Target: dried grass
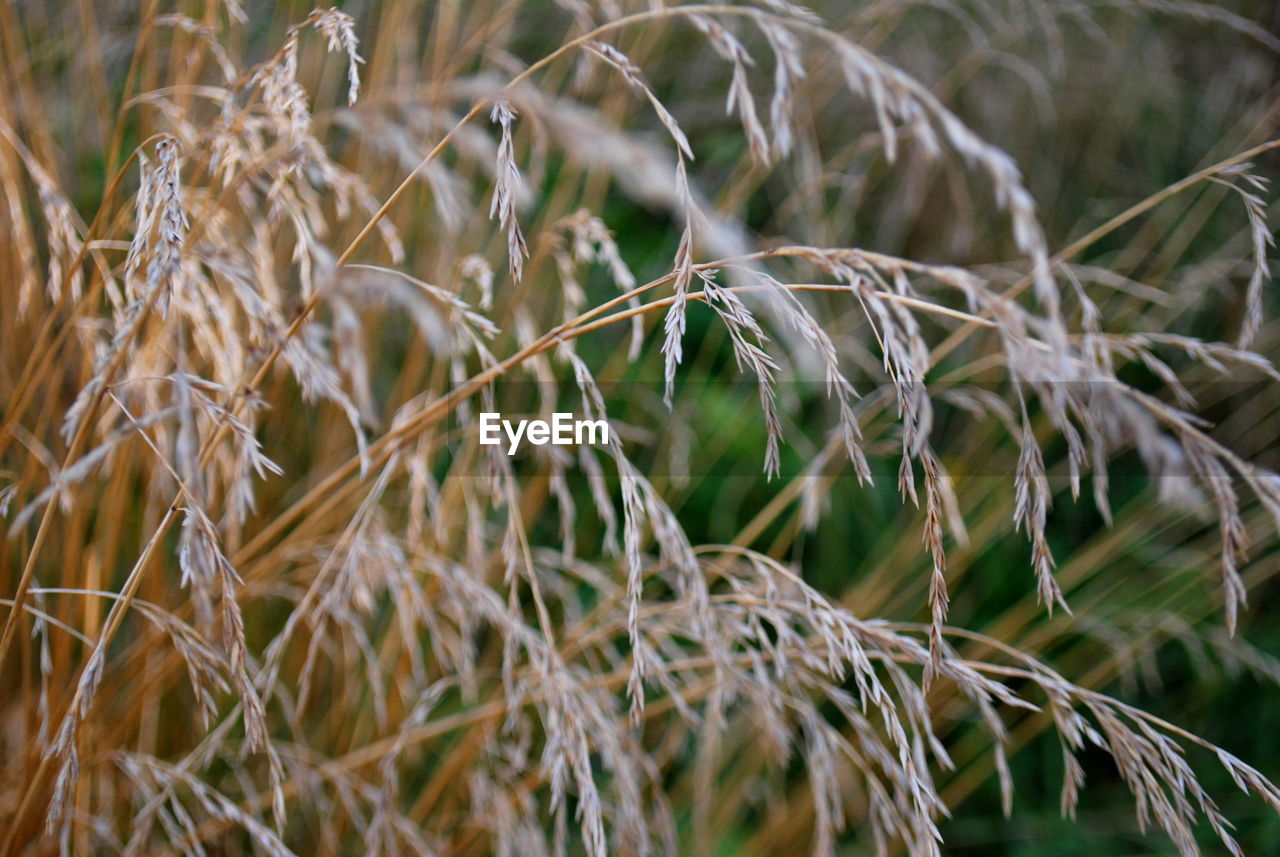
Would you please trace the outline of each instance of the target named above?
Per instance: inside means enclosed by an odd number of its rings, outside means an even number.
[[[1111,510],[1109,467],[1133,455],[1161,493],[1142,514],[1213,519],[1213,536],[1187,537],[1193,567],[1221,581],[1193,592],[1221,609],[1220,657],[1276,680],[1275,659],[1232,637],[1280,529],[1280,476],[1204,422],[1191,383],[1242,371],[1274,393],[1266,165],[1274,162],[1276,111],[1248,85],[1250,130],[1227,138],[1211,165],[1137,203],[1056,252],[1017,160],[966,123],[948,86],[894,64],[891,37],[913,38],[911,4],[875,3],[834,24],[793,3],[670,6],[562,1],[557,12],[520,4],[439,4],[424,35],[412,4],[388,3],[365,22],[332,8],[273,22],[269,59],[253,64],[247,11],[231,2],[131,22],[132,56],[102,43],[100,61],[126,81],[123,106],[74,93],[66,104],[118,128],[94,150],[109,175],[86,224],[85,190],[62,176],[79,163],[53,145],[64,97],[6,47],[0,173],[11,242],[3,257],[0,477],[6,617],[0,640],[5,754],[0,796],[4,853],[231,853],[606,854],[703,853],[764,794],[797,811],[763,818],[745,853],[791,853],[800,834],[814,853],[939,854],[969,720],[985,735],[1006,816],[1013,811],[1015,724],[1051,723],[1062,746],[1062,814],[1075,817],[1088,750],[1107,753],[1135,801],[1138,826],[1161,828],[1182,856],[1200,855],[1206,830],[1233,855],[1243,853],[1202,775],[1211,762],[1280,814],[1280,788],[1230,752],[1050,666],[1030,640],[949,626],[951,592],[972,562],[971,529],[993,545],[1022,533],[1045,628],[1111,636],[1072,559],[1054,556],[1052,506],[1092,486],[1092,506],[1115,530],[1114,557],[1141,541],[1128,510]],[[705,437],[682,423],[716,346],[754,386],[762,471],[772,498],[730,544],[697,544],[686,528],[685,488]],[[873,580],[917,601],[834,596],[805,580],[793,534],[821,525],[829,483],[845,472],[867,493],[886,461],[921,533]],[[1248,17],[1199,3],[1030,4],[1003,24],[946,4],[986,45],[953,68],[990,55],[1050,89],[1111,13],[1189,19],[1248,42],[1250,62],[1275,64],[1276,40]],[[604,449],[541,449],[520,462],[479,446],[470,418],[477,401],[551,413],[564,404],[614,427]],[[1135,253],[1169,247],[1170,269],[1084,253],[1162,208],[1183,204],[1192,230],[1230,222],[1230,238],[1198,264],[1179,259],[1188,234],[1133,238]],[[846,213],[917,189],[941,203],[885,202],[882,225],[981,236],[953,265],[936,262],[946,241],[872,250],[841,240]],[[1200,301],[1205,272],[1217,283],[1243,281],[1233,344],[1203,339],[1161,315]],[[995,516],[974,497],[944,411],[1011,456]],[[603,217],[619,209],[670,221],[673,254],[660,270]],[[815,437],[797,437],[796,381],[815,381],[834,413]],[[0,24],[65,41],[64,16],[7,7]],[[1196,639],[1194,621],[1164,607],[1144,613],[1144,634]],[[760,237],[745,202],[781,193],[772,237]],[[847,177],[881,186],[853,206],[822,202]],[[1032,36],[1051,46],[1041,71],[1009,46]],[[1233,215],[1189,198],[1214,187],[1244,203]],[[524,28],[557,47],[533,63],[522,60]],[[651,401],[665,438],[632,424]],[[324,54],[337,54],[345,85],[328,87]],[[679,473],[663,473],[650,453],[667,443]],[[1263,411],[1253,431],[1274,436],[1276,413]],[[735,153],[716,192],[718,149]],[[126,20],[108,3],[95,24]],[[58,86],[79,74],[68,56]],[[1140,659],[1117,645],[1122,668]]]

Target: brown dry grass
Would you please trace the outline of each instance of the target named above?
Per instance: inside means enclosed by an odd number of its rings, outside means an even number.
[[[1214,765],[1280,813],[1280,790],[1245,760],[1102,690],[1157,638],[1199,636],[1215,614],[1234,632],[1252,585],[1274,577],[1280,482],[1266,460],[1277,426],[1266,172],[1277,148],[1276,37],[1243,14],[1199,3],[940,5],[966,39],[939,38],[928,14],[888,1],[821,18],[790,2],[674,6],[566,1],[556,4],[385,3],[364,15],[236,5],[1,5],[0,182],[8,231],[0,305],[0,493],[8,516],[0,552],[5,614],[0,640],[3,853],[708,854],[732,833],[742,853],[940,853],[939,819],[993,769],[1011,812],[1009,753],[1049,726],[1062,742],[1062,813],[1074,815],[1088,752],[1105,752],[1136,801],[1139,824],[1162,828],[1182,855],[1200,854],[1204,833],[1240,853],[1199,772]],[[1030,187],[1068,187],[1067,162],[999,148],[1045,129],[1013,105],[1047,109],[1068,132],[1106,113],[1120,27],[1167,49],[1188,20],[1236,51],[1194,91],[1155,67],[1143,85],[1201,106],[1220,135],[1197,152],[1204,166],[1170,184],[1139,172],[1140,195],[1087,212],[1088,192],[1036,203]],[[688,532],[695,490],[742,465],[688,414],[737,373],[753,383],[765,496],[721,543],[701,544]],[[911,536],[868,548],[845,592],[825,591],[802,573],[802,535],[820,525],[833,484],[869,501],[895,473]],[[477,409],[547,414],[567,408],[615,424],[608,446],[510,457],[477,443]],[[1068,669],[1036,654],[1064,634],[1110,633],[1122,610],[1110,575],[1155,544],[1202,579],[1122,603],[1131,623],[1108,658]],[[1038,604],[1020,603],[982,632],[949,626],[949,597],[981,575],[984,546],[1024,544]],[[1120,119],[1082,143],[1073,179],[1100,183],[1126,161]],[[1055,556],[1052,505],[1079,500],[1111,528]],[[1112,512],[1109,467],[1139,463],[1157,490]],[[1217,654],[1274,681],[1276,662],[1230,635],[1212,635]],[[1222,378],[1262,391],[1243,409]],[[603,217],[619,213],[639,229],[613,231]],[[645,245],[670,224],[670,247]]]

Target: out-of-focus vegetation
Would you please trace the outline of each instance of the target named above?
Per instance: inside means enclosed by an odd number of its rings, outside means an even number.
[[[0,494],[6,513],[0,551],[0,852],[10,853],[794,854],[1111,855],[1275,852],[1280,768],[1278,575],[1280,306],[1268,268],[1280,118],[1280,16],[1265,2],[1035,0],[666,6],[644,2],[378,2],[314,11],[304,3],[0,3],[0,222]],[[602,450],[550,450],[510,460],[476,444],[475,412],[608,414],[620,442]]]

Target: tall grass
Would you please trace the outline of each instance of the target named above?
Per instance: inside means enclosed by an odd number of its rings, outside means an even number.
[[[942,854],[945,819],[990,778],[1005,816],[1017,814],[1011,754],[1048,729],[1059,743],[1060,813],[1075,817],[1087,775],[1132,792],[1131,830],[1159,829],[1180,855],[1243,850],[1210,785],[1231,782],[1280,814],[1274,759],[1247,759],[1121,697],[1153,685],[1166,641],[1274,684],[1280,663],[1249,641],[1249,596],[1276,576],[1280,489],[1268,175],[1276,166],[1280,41],[1256,7],[1173,2],[873,3],[816,10],[780,0],[733,4],[388,2],[327,9],[231,2],[98,4],[2,4],[4,90],[0,98],[0,215],[12,237],[0,253],[0,494],[4,507],[0,814],[4,853],[838,854]],[[608,444],[509,455],[478,443],[478,411],[540,415],[567,410],[612,424]]]

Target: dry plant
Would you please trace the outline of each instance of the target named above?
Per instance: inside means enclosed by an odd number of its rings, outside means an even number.
[[[1061,741],[1061,813],[1074,816],[1087,769],[1105,754],[1134,798],[1138,825],[1162,829],[1181,855],[1200,855],[1206,837],[1243,854],[1203,775],[1213,765],[1280,814],[1276,775],[1104,690],[1159,637],[1192,640],[1220,602],[1219,657],[1276,681],[1275,661],[1236,638],[1250,588],[1274,576],[1280,483],[1266,456],[1277,425],[1266,168],[1275,164],[1277,37],[1245,14],[1198,2],[877,2],[818,14],[786,0],[691,5],[585,0],[519,4],[390,2],[351,14],[224,1],[186,4],[4,4],[0,168],[10,240],[2,254],[0,486],[4,509],[0,814],[4,853],[709,854],[753,818],[733,853],[942,854],[941,822],[968,788],[976,733],[1009,815],[1015,788],[1007,754],[1047,726]],[[1072,180],[1047,152],[1005,152],[1045,108],[1068,130],[1109,109],[1106,74],[1078,75],[1127,32],[1169,50],[1187,21],[1239,54],[1214,68],[1205,102],[1225,113],[1202,167],[1169,185],[1137,170],[1134,199],[1080,213],[1031,192]],[[808,579],[797,544],[831,515],[829,495],[884,498],[887,483],[911,512],[888,547],[837,593]],[[1039,607],[988,633],[948,625],[949,601],[987,543],[1022,549]],[[1145,543],[1142,524],[1170,535],[1201,582],[1161,608],[1106,612],[1099,574]],[[609,444],[513,457],[478,443],[477,410],[544,415],[564,409],[613,423]],[[758,407],[732,421],[755,445],[756,480],[714,442],[702,406],[743,376]],[[752,486],[745,525],[709,544],[687,524],[695,487],[727,497]],[[1078,500],[1107,524],[1102,549],[1055,554],[1052,507]],[[1076,678],[1036,652],[1066,631],[1111,641],[1116,657]],[[1157,496],[1112,511],[1114,462],[1140,464]],[[1251,382],[1257,403],[1219,432],[1204,413],[1231,399],[1214,377]],[[1103,133],[1075,174],[1092,180],[1124,161]]]

